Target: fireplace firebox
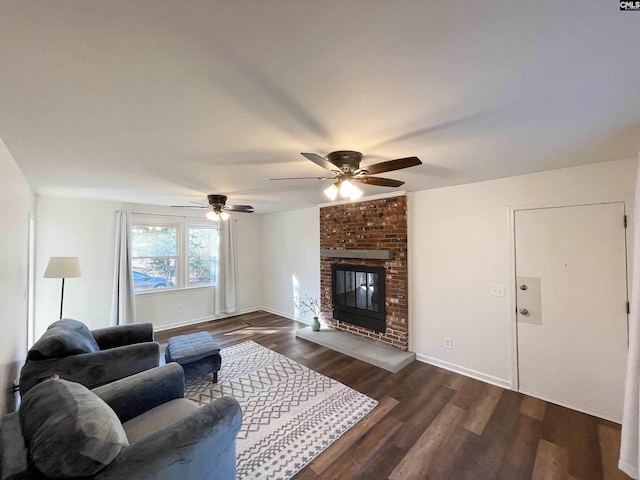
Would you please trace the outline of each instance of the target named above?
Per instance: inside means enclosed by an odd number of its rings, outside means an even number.
[[[370,329],[380,333],[386,333],[385,284],[385,267],[375,267],[359,265],[332,264],[332,291],[333,319]]]

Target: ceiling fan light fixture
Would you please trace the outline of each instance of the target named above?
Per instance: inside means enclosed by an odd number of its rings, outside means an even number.
[[[348,180],[343,180],[340,185],[339,192],[342,197],[347,198],[345,197],[350,197],[354,188],[357,188]]]
[[[361,167],[362,153],[350,150],[342,150],[329,153],[326,158],[314,153],[301,153],[304,157],[318,166],[331,172],[331,177],[316,176],[312,177],[297,177],[275,178],[270,180],[298,180],[302,179],[337,180],[330,186],[324,190],[324,194],[332,201],[336,200],[338,194],[343,198],[354,201],[362,197],[363,192],[353,184],[352,180],[374,186],[390,187],[395,188],[404,185],[403,181],[373,176],[381,173],[394,171],[422,165],[421,160],[416,156],[399,158]]]
[[[242,213],[254,213],[254,208],[250,205],[226,205],[227,195],[209,194],[207,198],[209,206],[196,202],[189,202],[195,204],[198,206],[180,205],[172,205],[172,207],[181,208],[197,208],[208,209],[209,211],[205,214],[208,219],[212,221],[226,220],[230,218],[229,214],[224,211],[227,210]]]
[[[337,197],[339,190],[339,189],[335,183],[324,190],[324,194],[332,201],[334,201]]]
[[[358,188],[354,185],[352,185],[351,193],[350,196],[350,200],[354,201],[360,198],[363,194],[363,192]]]

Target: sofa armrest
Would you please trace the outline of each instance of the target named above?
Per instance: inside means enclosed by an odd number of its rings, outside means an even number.
[[[19,474],[25,472],[28,468],[28,454],[22,433],[19,416],[17,412],[12,412],[0,418],[0,480],[10,480]]]
[[[154,338],[153,327],[152,323],[148,322],[136,323],[91,330],[91,332],[99,346],[101,350],[127,345],[146,342],[153,342]]]
[[[236,478],[236,468],[235,447],[236,437],[242,423],[241,409],[236,399],[232,397],[224,397],[201,407],[194,413],[176,422],[168,427],[124,448],[112,463],[95,476],[95,480],[119,480],[123,478],[135,478],[139,480],[211,479],[222,480],[232,480]]]
[[[123,423],[149,410],[172,400],[184,397],[184,375],[182,367],[175,362],[170,364],[145,371],[94,389],[93,391],[112,408]]]
[[[72,355],[62,358],[46,360],[30,360],[26,362],[21,371],[20,380],[20,391],[22,396],[31,388],[41,381],[55,374],[64,379],[76,382],[91,388],[159,366],[160,345],[155,342],[149,342],[114,348],[102,351],[91,353]]]

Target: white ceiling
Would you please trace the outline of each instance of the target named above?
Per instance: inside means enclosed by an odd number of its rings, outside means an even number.
[[[301,156],[300,152],[328,153],[342,148],[364,152],[364,164],[413,155],[420,157],[424,165],[382,175],[407,182],[402,188],[413,191],[614,159],[636,157],[640,148],[640,13],[619,11],[617,1],[583,1],[271,0],[180,1],[170,0],[0,0],[0,136],[37,194],[167,205],[203,199],[207,193],[228,194],[230,203],[251,203],[259,213],[301,208],[323,202],[323,182],[315,180],[269,181],[275,177],[324,175],[325,171]],[[389,189],[366,185],[365,194],[386,193]]]

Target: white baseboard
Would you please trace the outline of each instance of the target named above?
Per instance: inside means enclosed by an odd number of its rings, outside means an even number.
[[[252,307],[248,308],[242,309],[235,313],[218,315],[213,316],[209,316],[177,322],[172,323],[159,326],[154,326],[154,332],[158,332],[172,329],[180,327],[189,326],[210,321],[218,320],[247,313],[251,313],[262,310],[264,309],[261,307]]]
[[[312,320],[308,320],[300,317],[297,318],[289,313],[281,311],[268,307],[263,306],[257,310],[263,310],[267,312],[287,318],[291,320],[306,324],[311,325]]]
[[[154,325],[154,332],[158,332],[172,329],[185,326],[194,325],[205,322],[213,320],[215,318],[207,316],[208,317],[204,317],[166,324],[165,325],[157,326]]]
[[[295,320],[291,314],[271,308],[270,307],[262,306],[260,309],[273,314],[285,317],[286,318],[293,320]]]
[[[475,370],[464,367],[448,362],[432,357],[417,353],[415,358],[419,361],[451,371],[469,377],[510,390],[512,389],[512,385],[510,381],[505,379],[486,374]]]
[[[622,418],[613,416],[605,413],[587,408],[586,407],[561,400],[542,394],[536,392],[523,390],[521,388],[520,393],[551,403],[593,416],[607,420],[618,424],[622,424]]]
[[[249,313],[253,313],[262,310],[262,308],[260,307],[251,307],[247,308],[241,309],[236,312],[227,314],[223,314],[215,316],[213,319],[214,320],[222,319]]]

